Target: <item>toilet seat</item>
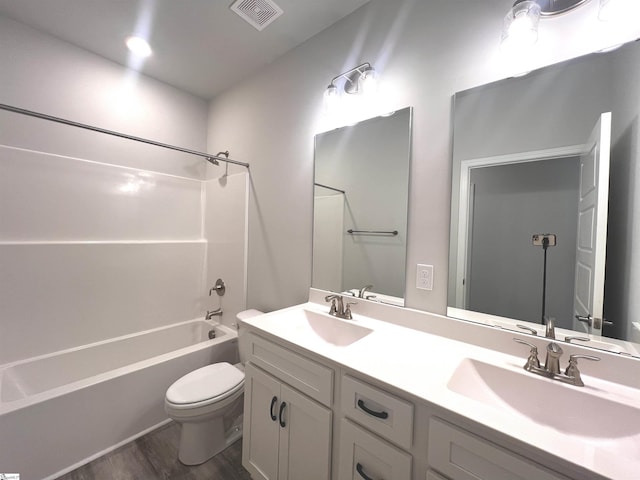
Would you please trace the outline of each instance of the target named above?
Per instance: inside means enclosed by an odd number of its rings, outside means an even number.
[[[172,409],[180,410],[185,409],[192,409],[220,402],[235,396],[238,392],[242,392],[244,385],[244,372],[226,362],[220,362],[203,367],[193,371],[180,378],[169,387],[166,393],[166,403],[170,405]]]

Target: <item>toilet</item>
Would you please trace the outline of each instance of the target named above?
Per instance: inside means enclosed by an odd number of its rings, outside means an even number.
[[[246,359],[241,349],[240,354],[240,364],[232,365],[226,362],[215,363],[195,370],[185,375],[173,383],[168,389],[165,396],[165,411],[170,418],[182,425],[178,457],[184,465],[197,465],[203,463],[239,439],[242,434],[241,424],[235,424],[225,429],[225,414],[241,411],[241,405],[244,388],[244,363]],[[246,310],[236,315],[240,321],[264,313],[256,310]]]

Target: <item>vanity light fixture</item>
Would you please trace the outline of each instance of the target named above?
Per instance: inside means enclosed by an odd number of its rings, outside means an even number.
[[[342,93],[351,94],[367,94],[375,92],[377,88],[378,74],[368,61],[345,72],[341,73],[333,78],[324,93],[324,104],[327,111],[334,109]],[[337,86],[342,82],[340,90]]]
[[[571,11],[589,2],[589,0],[516,0],[512,8],[504,18],[501,42],[501,49],[511,51],[529,47],[536,43],[538,36],[538,26],[540,19],[551,18]],[[620,7],[629,3],[624,0],[600,0],[600,19],[604,21],[609,12]]]
[[[538,25],[541,14],[541,7],[536,1],[530,0],[516,2],[504,19],[501,42],[502,49],[507,50],[514,50],[529,47],[536,43],[538,36]]]

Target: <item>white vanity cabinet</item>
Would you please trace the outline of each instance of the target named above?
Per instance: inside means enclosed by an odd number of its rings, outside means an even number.
[[[315,400],[331,398],[333,385],[333,371],[293,352],[256,336],[250,338],[251,352],[245,370],[244,428],[243,441],[243,466],[251,473],[253,480],[330,480],[331,470],[332,410]],[[305,390],[313,392],[317,398],[313,399],[294,388],[302,384]]]
[[[340,408],[344,416],[340,424],[340,454],[338,480],[412,480],[412,456],[397,446],[410,450],[413,437],[413,405],[407,401],[353,377],[345,374],[341,382]]]
[[[591,449],[566,436],[571,445],[556,449],[561,433],[554,433],[555,443],[540,446],[541,429],[526,421],[520,430],[517,418],[505,410],[504,418],[488,414],[489,410],[473,409],[473,403],[448,388],[447,380],[462,359],[488,356],[495,362],[512,361],[501,353],[491,353],[467,343],[399,327],[380,324],[375,318],[361,317],[344,327],[335,319],[325,320],[326,314],[309,315],[310,306],[286,309],[277,314],[246,321],[248,332],[240,339],[246,358],[243,464],[255,480],[570,480],[617,478],[627,480],[628,465],[610,464],[606,452],[590,458]],[[357,327],[374,332],[345,346],[344,341]],[[391,336],[396,345],[407,345],[401,355],[395,350],[384,353]],[[436,362],[449,362],[441,372]],[[531,440],[528,429],[538,436]],[[423,344],[430,347],[419,350]]]
[[[480,437],[433,416],[429,423],[428,463],[430,468],[442,474],[446,480],[568,480],[568,478],[550,470],[527,459],[504,449]],[[427,480],[444,478],[433,471],[427,473]]]

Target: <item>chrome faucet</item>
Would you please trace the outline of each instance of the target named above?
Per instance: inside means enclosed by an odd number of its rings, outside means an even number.
[[[373,285],[367,285],[365,286],[359,290],[358,297],[359,298],[365,298],[365,293],[369,290],[373,288]]]
[[[209,311],[208,309],[205,318],[206,320],[210,320],[215,316],[222,316],[223,313],[222,308],[217,308],[219,309]]]
[[[345,306],[342,296],[336,294],[332,294],[325,297],[325,302],[331,302],[329,314],[343,319],[352,319],[351,305],[355,304],[357,302],[347,302]]]
[[[584,386],[578,367],[577,360],[581,358],[593,361],[599,361],[601,358],[592,355],[574,354],[570,355],[569,359],[569,363],[564,372],[561,372],[560,365],[560,358],[563,354],[563,350],[557,343],[552,341],[547,345],[546,350],[547,355],[544,367],[541,367],[539,363],[537,346],[515,337],[513,340],[519,343],[529,346],[530,350],[524,369],[532,373],[576,386]]]
[[[546,338],[555,339],[555,323],[553,318],[545,317],[546,323],[545,336]]]

